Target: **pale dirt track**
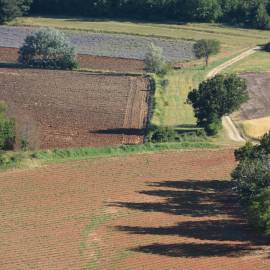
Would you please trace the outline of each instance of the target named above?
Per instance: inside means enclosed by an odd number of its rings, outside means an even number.
[[[269,243],[249,229],[238,204],[236,196],[232,192],[230,174],[235,165],[233,150],[197,150],[184,152],[169,152],[135,155],[127,157],[105,158],[88,161],[81,161],[62,164],[55,164],[32,170],[1,172],[0,177],[0,215],[1,219],[0,234],[0,270],[7,270],[142,270],[270,270]]]
[[[244,52],[232,59],[215,68],[208,73],[207,76],[208,79],[213,77],[217,75],[227,68],[236,63],[253,54],[261,48],[259,47],[255,47]],[[241,135],[239,131],[229,116],[227,116],[222,119],[223,126],[229,138],[233,141],[241,143],[245,142],[245,140]]]

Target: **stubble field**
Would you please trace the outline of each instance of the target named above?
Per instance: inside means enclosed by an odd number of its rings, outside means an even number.
[[[242,78],[246,79],[250,98],[249,101],[242,105],[240,111],[234,114],[233,117],[234,121],[238,123],[242,127],[244,132],[247,137],[254,139],[258,139],[270,130],[270,74],[266,72],[262,73],[245,73],[241,74]]]
[[[144,77],[93,74],[80,72],[51,71],[24,69],[11,69],[1,68],[0,75],[1,99],[9,105],[9,114],[16,118],[18,138],[27,138],[33,147],[42,149],[68,147],[94,146],[96,147],[112,145],[143,143],[144,138],[144,130],[147,124],[149,99],[149,80]]]

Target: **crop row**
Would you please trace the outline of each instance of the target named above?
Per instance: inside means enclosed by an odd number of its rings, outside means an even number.
[[[148,37],[142,37],[123,34],[93,33],[87,32],[66,31],[66,34],[77,49],[78,53],[85,54],[102,56],[138,59],[144,59],[148,46],[152,43],[162,48],[165,56],[168,61],[177,62],[191,59],[195,57],[192,50],[192,42],[177,40],[172,40]],[[35,30],[34,28],[24,27],[20,27],[0,26],[0,46],[5,47],[19,48],[23,43],[24,40],[27,35]]]

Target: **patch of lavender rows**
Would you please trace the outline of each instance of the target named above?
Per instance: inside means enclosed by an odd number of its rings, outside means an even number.
[[[85,54],[103,56],[119,57],[137,59],[144,59],[148,46],[151,42],[160,47],[163,48],[164,54],[167,60],[173,62],[193,59],[194,55],[192,49],[192,42],[185,41],[143,37],[123,34],[117,34],[97,33],[87,32],[65,31],[70,40],[76,48],[78,53]],[[23,27],[18,27],[0,26],[0,47],[8,47],[19,48],[23,43],[26,36],[35,30],[35,28]]]

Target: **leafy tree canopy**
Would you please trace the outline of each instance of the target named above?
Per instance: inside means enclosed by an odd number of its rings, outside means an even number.
[[[213,78],[205,81],[200,84],[198,89],[195,89],[189,93],[188,97],[187,102],[193,106],[195,115],[197,119],[198,126],[205,128],[205,129],[209,135],[213,135],[217,133],[219,128],[221,127],[221,118],[226,115],[231,113],[239,109],[241,104],[248,100],[248,95],[247,88],[245,80],[240,78],[235,75],[218,75]]]

